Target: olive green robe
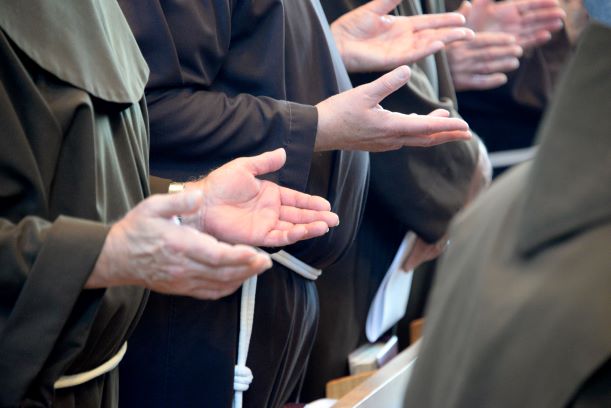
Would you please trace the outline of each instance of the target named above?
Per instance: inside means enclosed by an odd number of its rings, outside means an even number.
[[[148,131],[143,89],[149,72],[116,2],[79,0],[70,2],[2,1],[0,5],[0,406],[45,406],[66,407],[115,406],[117,402],[117,370],[82,385],[54,392],[53,384],[60,376],[90,370],[112,357],[126,339],[144,304],[146,293],[142,288],[124,287],[101,290],[83,290],[108,233],[107,223],[117,220],[148,194]]]

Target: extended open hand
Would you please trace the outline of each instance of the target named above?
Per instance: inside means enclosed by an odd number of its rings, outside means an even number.
[[[332,23],[331,29],[344,63],[349,72],[387,71],[402,65],[411,63],[436,52],[444,48],[444,44],[473,37],[473,32],[463,27],[465,20],[460,13],[449,13],[414,16],[393,16],[387,14],[399,4],[401,0],[374,0],[349,12]]]
[[[545,43],[551,39],[551,33],[557,31],[563,27],[563,19],[567,16],[556,0],[508,0],[497,2],[490,0],[474,0],[470,3],[465,1],[458,11],[466,17],[466,25],[477,33],[483,31],[502,32],[514,35],[519,45],[525,48],[533,47]]]
[[[449,45],[446,50],[450,69],[454,84],[457,91],[472,90],[482,90],[495,88],[507,82],[506,72],[513,71],[519,67],[519,58],[522,54],[522,48],[517,44],[514,36],[509,34],[497,32],[477,32],[473,40],[456,42]]]
[[[227,242],[263,246],[281,246],[322,235],[339,223],[338,216],[330,211],[330,203],[321,197],[313,196],[283,187],[269,181],[261,180],[255,177],[279,170],[286,162],[286,154],[283,148],[256,156],[236,159],[214,171],[200,181],[187,184],[187,189],[201,189],[204,193],[204,203],[195,223],[197,228]]]
[[[408,66],[402,66],[382,76],[377,80],[331,97],[318,104],[318,130],[315,147],[318,151],[342,149],[346,150],[381,151],[395,150],[404,146],[431,146],[457,140],[465,140],[471,137],[467,123],[459,118],[449,118],[449,112],[442,109],[436,110],[427,115],[405,114],[385,110],[379,104],[382,100],[405,84],[409,78],[410,72]]]

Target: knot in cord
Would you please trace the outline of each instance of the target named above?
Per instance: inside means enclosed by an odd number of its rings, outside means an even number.
[[[253,375],[251,371],[247,366],[243,365],[236,365],[234,373],[234,390],[243,392],[247,391],[253,379]]]

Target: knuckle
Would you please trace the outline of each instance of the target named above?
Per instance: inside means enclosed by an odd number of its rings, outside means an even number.
[[[393,89],[394,91],[394,84],[391,79],[387,78],[382,78],[381,81],[381,85],[384,90],[388,92],[391,92]]]
[[[222,255],[217,251],[215,251],[209,254],[209,258],[208,260],[211,265],[217,266],[217,267],[221,265],[222,261]]]
[[[155,246],[157,246],[156,250],[165,253],[170,256],[174,257],[178,255],[182,255],[186,250],[186,246],[184,242],[180,239],[176,239],[173,235],[165,233],[162,237],[161,242]]]
[[[493,69],[494,68],[492,63],[488,61],[484,61],[486,62],[482,62],[481,67],[482,72],[487,73],[491,72]]]

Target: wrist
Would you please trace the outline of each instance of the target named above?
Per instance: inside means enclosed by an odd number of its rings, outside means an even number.
[[[333,136],[333,132],[330,131],[331,125],[327,113],[328,106],[325,106],[327,101],[326,100],[316,105],[317,113],[318,113],[316,137],[314,147],[314,151],[318,152],[325,151],[335,150],[337,148],[333,146],[332,140]]]
[[[84,287],[90,289],[99,288],[103,288],[115,286],[131,284],[132,283],[120,278],[121,267],[118,266],[121,264],[121,255],[117,250],[117,246],[114,242],[116,239],[118,225],[114,224],[111,228],[105,239],[104,244],[91,274]]]

